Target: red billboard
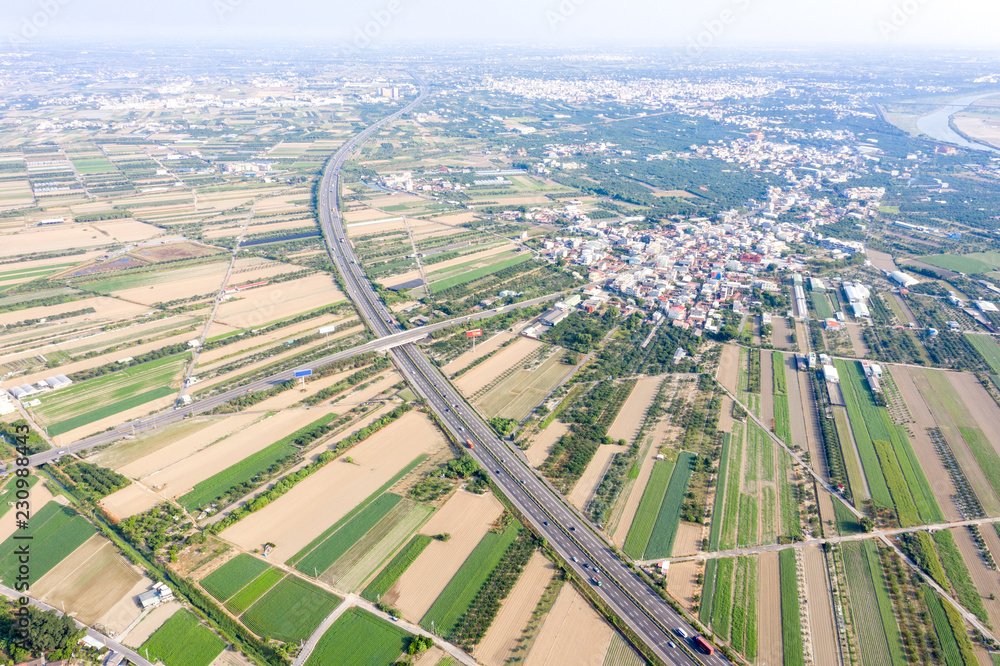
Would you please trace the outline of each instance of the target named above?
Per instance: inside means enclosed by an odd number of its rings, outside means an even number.
[[[466,332],[467,338],[478,337],[482,337],[483,333],[482,329],[473,329],[475,330],[470,330]]]

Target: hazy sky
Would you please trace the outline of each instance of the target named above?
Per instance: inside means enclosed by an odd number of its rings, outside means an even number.
[[[92,38],[104,40],[143,40],[196,39],[208,41],[258,40],[318,43],[392,44],[398,42],[497,42],[541,45],[610,44],[733,46],[746,45],[788,46],[854,44],[894,46],[961,46],[1000,49],[1000,3],[996,0],[679,0],[134,0],[4,0],[0,29],[1,39],[39,41],[61,38]]]

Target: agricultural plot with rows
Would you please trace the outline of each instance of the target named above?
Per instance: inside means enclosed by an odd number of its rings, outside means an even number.
[[[323,666],[329,664],[351,664],[355,666],[388,666],[394,663],[401,654],[405,652],[412,636],[398,627],[357,608],[352,608],[347,611],[324,633],[313,652],[305,663],[310,666]]]
[[[150,658],[161,661],[167,666],[209,666],[226,646],[226,642],[200,621],[196,616],[186,609],[182,609],[172,616],[143,643],[139,650],[142,655],[149,654]]]

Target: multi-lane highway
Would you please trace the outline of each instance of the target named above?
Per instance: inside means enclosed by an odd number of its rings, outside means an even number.
[[[469,452],[489,474],[500,490],[546,540],[600,596],[665,663],[672,664],[692,664],[694,651],[689,645],[690,654],[670,644],[685,642],[675,631],[682,630],[689,638],[696,635],[694,628],[651,589],[621,560],[598,530],[532,469],[518,453],[497,437],[481,417],[414,344],[405,344],[391,349],[390,355],[410,384],[460,442],[469,441],[475,446]],[[397,334],[401,328],[367,279],[347,239],[339,208],[340,170],[356,147],[378,129],[419,104],[428,92],[422,85],[420,95],[403,109],[368,128],[341,148],[328,164],[320,188],[320,222],[331,258],[343,277],[348,294],[375,334],[381,337]],[[711,656],[698,653],[697,659],[706,664],[727,664],[727,660],[717,652]]]

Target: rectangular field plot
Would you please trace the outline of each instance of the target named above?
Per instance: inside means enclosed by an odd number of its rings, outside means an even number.
[[[502,381],[478,401],[478,405],[485,415],[489,417],[495,416],[523,420],[575,366],[564,363],[564,352],[560,351],[553,354],[536,366],[529,369],[519,369]]]
[[[417,504],[408,500],[401,502],[340,557],[321,577],[341,589],[355,591],[410,535],[426,521],[433,511],[430,507]]]
[[[225,605],[228,610],[236,615],[241,614],[286,576],[285,572],[274,568],[269,568],[245,587],[228,600]]]
[[[326,631],[305,663],[309,666],[323,666],[337,664],[356,666],[388,666],[394,663],[401,654],[406,651],[411,635],[398,627],[355,607],[348,610]]]
[[[186,609],[181,609],[173,615],[139,648],[138,652],[144,655],[148,654],[151,661],[161,660],[166,666],[208,666],[226,648],[226,642],[201,623],[196,616]]]
[[[670,460],[655,463],[651,475],[644,492],[624,544],[625,553],[635,559],[641,559],[649,542],[658,514],[665,493],[673,470],[674,463]]]
[[[53,502],[49,502],[28,519],[28,529],[20,530],[0,544],[0,579],[7,581],[14,581],[17,574],[18,558],[15,552],[24,537],[30,536],[32,553],[29,583],[32,585],[96,533],[94,527],[74,511]]]
[[[1000,346],[992,336],[981,334],[974,334],[968,333],[964,335],[968,341],[985,360],[994,374],[1000,374]]]
[[[433,538],[428,535],[419,534],[412,538],[407,544],[379,573],[371,583],[362,591],[362,597],[370,601],[377,602],[395,583],[431,542]]]
[[[221,603],[227,600],[269,568],[268,564],[257,558],[245,553],[237,556],[217,569],[200,581],[201,586]]]
[[[241,616],[241,621],[250,629],[260,636],[264,636],[286,642],[296,642],[307,639],[323,620],[342,600],[337,596],[290,575],[272,588]]]
[[[685,499],[694,464],[695,456],[687,452],[683,452],[679,455],[664,495],[647,545],[644,554],[644,559],[650,559],[671,556],[680,520],[681,509]]]
[[[173,392],[169,385],[179,378],[189,354],[182,354],[152,361],[75,384],[40,398],[41,404],[34,409],[34,414],[44,424],[49,425],[49,434],[53,436],[99,420],[153,400]]]
[[[440,635],[448,635],[466,612],[487,579],[516,539],[521,529],[520,523],[514,522],[501,534],[490,532],[485,535],[431,606],[419,623],[428,630],[433,624],[434,630]]]
[[[268,469],[276,462],[297,452],[297,447],[283,441],[279,441],[258,452],[253,454],[213,476],[195,485],[192,491],[178,498],[178,502],[190,511],[207,505],[233,487],[246,482]]]
[[[296,568],[304,573],[313,574],[318,571],[323,573],[340,557],[391,511],[402,500],[400,496],[387,492],[379,497],[311,551],[296,564]]]

